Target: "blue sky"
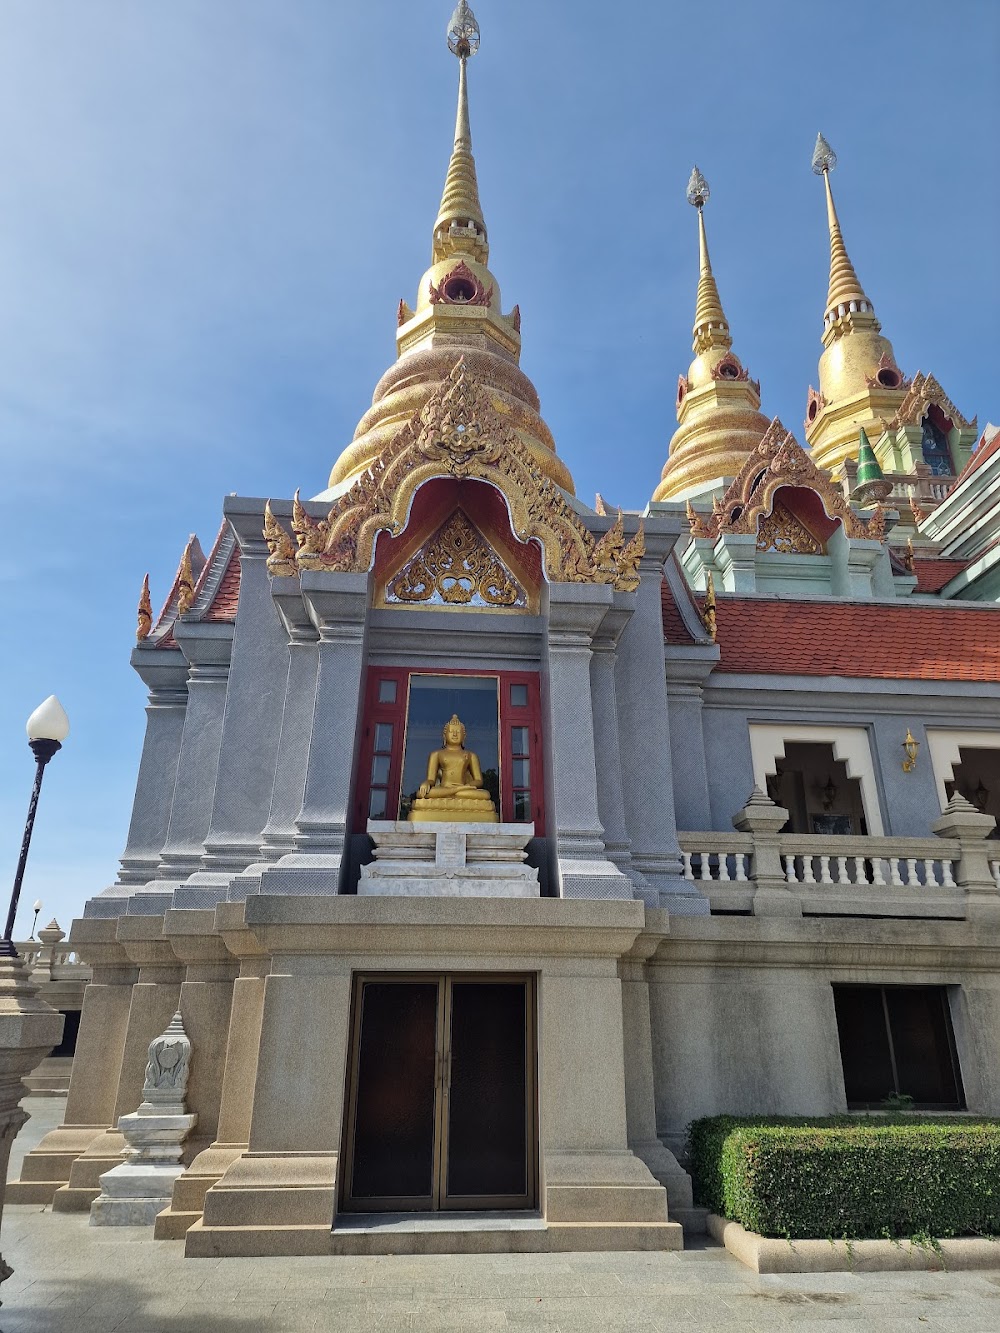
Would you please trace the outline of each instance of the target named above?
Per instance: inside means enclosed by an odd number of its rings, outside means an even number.
[[[11,881],[32,772],[22,722],[44,695],[59,694],[74,730],[48,771],[18,925],[27,934],[36,897],[67,926],[88,896],[111,883],[126,831],[144,720],[142,686],[127,664],[142,573],[162,600],[189,532],[211,544],[225,493],[283,496],[319,491],[394,353],[395,308],[424,272],[453,126],[456,66],[444,43],[450,0],[171,0],[4,0],[0,9],[0,450],[5,534],[0,593],[5,632],[0,697],[0,868]],[[966,415],[1000,419],[996,369],[1000,6],[993,0],[873,0],[594,4],[586,0],[479,0],[483,47],[469,69],[474,143],[493,256],[506,307],[521,303],[525,367],[581,496],[641,507],[657,483],[672,428],[676,375],[688,366],[696,271],[696,225],[683,188],[696,161],[713,190],[706,215],[715,269],[738,352],[762,385],[763,409],[800,434],[807,386],[815,382],[828,259],[822,189],[808,165],[818,128],[841,157],[834,184],[849,250],[905,371],[933,372]]]

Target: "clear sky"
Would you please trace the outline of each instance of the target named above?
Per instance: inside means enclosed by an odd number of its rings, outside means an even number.
[[[318,492],[394,354],[395,308],[425,271],[453,125],[457,64],[444,45],[451,0],[170,0],[3,0],[0,4],[0,452],[5,536],[0,571],[3,644],[0,702],[0,869],[11,882],[33,770],[22,722],[44,695],[58,693],[74,729],[48,770],[17,930],[26,935],[35,897],[67,927],[87,897],[111,883],[126,832],[144,722],[142,686],[128,665],[140,579],[149,570],[157,610],[190,531],[211,545],[225,493],[281,497]],[[905,372],[933,372],[965,415],[998,420],[998,0],[718,0],[713,3],[479,0],[483,46],[470,67],[473,138],[492,253],[506,308],[521,303],[525,368],[582,497],[642,507],[657,483],[672,429],[676,377],[688,365],[696,273],[696,219],[683,194],[694,161],[713,188],[706,214],[714,266],[738,353],[762,386],[763,409],[799,434],[816,365],[828,271],[823,188],[808,166],[819,128],[841,157],[833,181],[849,250]]]

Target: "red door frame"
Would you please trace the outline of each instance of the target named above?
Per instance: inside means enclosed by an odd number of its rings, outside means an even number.
[[[365,832],[373,786],[386,792],[384,819],[396,819],[399,806],[409,682],[410,676],[486,676],[498,679],[500,695],[499,724],[500,732],[501,820],[514,823],[513,761],[513,727],[527,727],[531,817],[537,836],[544,836],[545,824],[544,784],[541,737],[541,711],[538,673],[465,669],[374,667],[368,667],[354,811],[354,832]],[[392,743],[386,783],[372,782],[377,723],[389,723],[392,727]],[[395,698],[390,702],[378,702],[382,682],[395,682]],[[525,687],[527,704],[512,702],[512,687]]]

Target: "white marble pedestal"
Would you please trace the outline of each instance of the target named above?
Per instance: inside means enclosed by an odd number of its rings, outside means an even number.
[[[498,897],[539,897],[538,870],[525,864],[525,846],[534,833],[533,824],[495,823],[379,821],[369,820],[367,831],[375,843],[375,862],[362,867],[358,890],[359,895]]]

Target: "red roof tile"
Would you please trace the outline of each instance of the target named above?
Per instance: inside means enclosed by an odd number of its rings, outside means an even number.
[[[929,594],[936,593],[967,567],[969,562],[962,560],[927,558],[916,557],[913,563],[917,579],[916,592]]]
[[[719,597],[717,605],[717,639],[722,651],[717,671],[761,674],[838,676],[858,678],[953,680],[1000,682],[1000,607],[941,606],[830,601],[816,602]]]
[[[215,622],[231,622],[235,619],[238,604],[241,574],[240,551],[238,546],[234,546],[229,562],[211,603],[204,615],[203,620]]]
[[[661,583],[661,610],[664,635],[668,644],[691,644],[693,640],[677,607],[673,593],[665,578]]]

